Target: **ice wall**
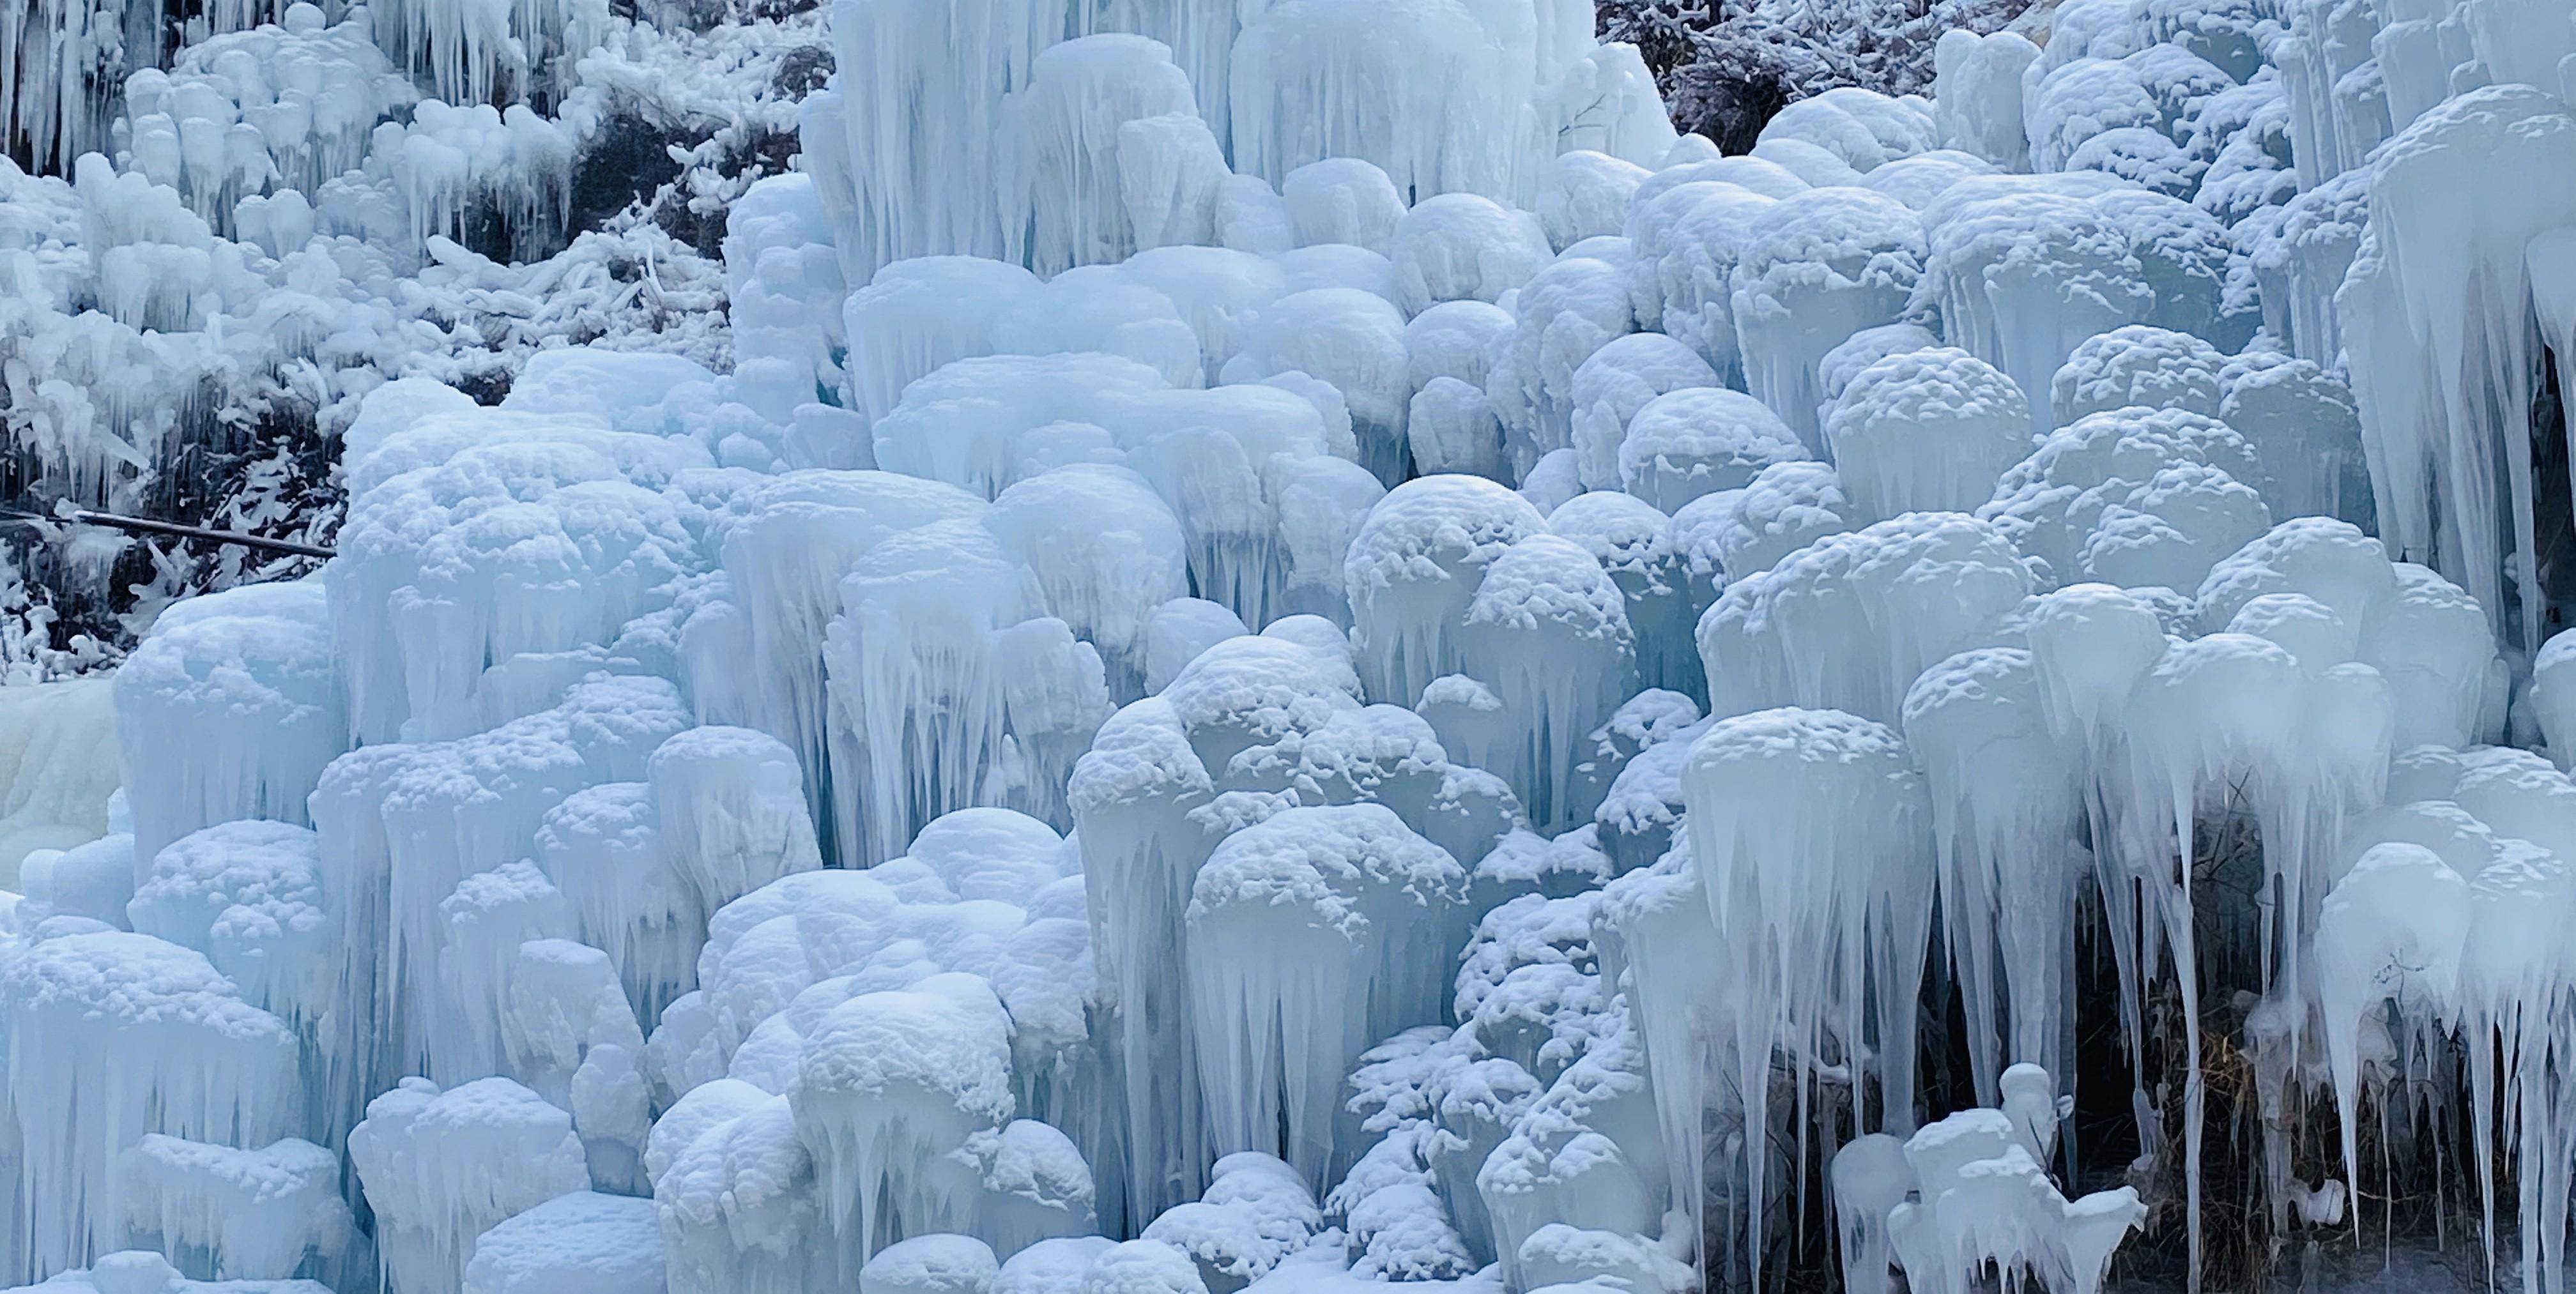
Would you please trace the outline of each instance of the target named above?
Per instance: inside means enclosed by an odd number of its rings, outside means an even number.
[[[323,572],[169,607],[109,688],[126,807],[80,778],[82,836],[32,853],[0,908],[0,1271],[87,1282],[196,1280],[318,1278],[351,1289],[1203,1294],[1375,1281],[1655,1291],[1752,1286],[1779,1274],[1816,1191],[1851,1288],[2099,1287],[2143,1201],[2103,1191],[2058,1098],[2088,1012],[2117,1031],[2145,1180],[2198,1264],[2213,1095],[2197,1057],[2240,1048],[2265,1125],[2258,1192],[2284,1238],[2338,1227],[2325,1202],[2389,1192],[2360,1135],[2428,1089],[2478,1159],[2491,1243],[2562,1252],[2570,978],[2551,949],[2576,845],[2565,762],[2569,652],[2550,633],[2534,418],[2569,333],[2563,32],[2524,5],[2396,15],[2070,2],[2050,39],[1948,37],[1933,101],[1842,88],[1782,110],[1745,158],[1673,140],[1633,49],[1597,44],[1582,4],[1299,0],[1244,6],[838,0],[835,85],[805,102],[802,169],[737,197],[723,238],[731,364],[580,344],[546,348],[495,403],[366,368],[435,328],[395,283],[486,273],[454,237],[494,210],[514,240],[546,241],[599,103],[574,56],[615,18],[557,4],[251,12],[125,85],[125,143],[50,180],[2,170],[11,430],[78,492],[112,499],[173,444],[175,392],[326,348],[315,397],[342,416],[347,517]]]

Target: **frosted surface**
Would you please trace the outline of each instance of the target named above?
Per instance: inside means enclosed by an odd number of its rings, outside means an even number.
[[[1673,133],[1647,61],[1578,0],[861,0],[715,23],[674,2],[430,0],[160,7],[34,0],[0,20],[0,394],[12,469],[83,505],[134,504],[221,391],[288,382],[331,444],[346,512],[320,571],[146,608],[114,677],[0,687],[0,1284],[76,1294],[1343,1294],[1382,1282],[1453,1294],[2097,1290],[2124,1278],[2211,1284],[2241,1249],[2476,1242],[2504,1286],[2560,1294],[2576,1162],[2576,658],[2565,458],[2576,381],[2576,25],[2531,0],[2066,0],[2037,28],[1935,34],[1929,96],[1840,86],[1782,106],[1739,157]],[[641,77],[772,78],[793,22],[830,47],[820,89],[700,133],[755,132],[785,170],[690,200],[709,286],[573,231],[611,108]],[[651,351],[600,322],[650,296],[678,341]],[[515,337],[504,384],[441,347]]]

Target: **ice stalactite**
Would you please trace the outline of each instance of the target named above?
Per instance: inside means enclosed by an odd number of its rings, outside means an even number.
[[[1855,1131],[1910,1131],[1914,1125],[1914,1003],[1929,937],[1935,884],[1927,793],[1895,733],[1878,723],[1833,710],[1761,710],[1719,721],[1696,741],[1682,773],[1692,857],[1710,920],[1728,950],[1733,1081],[1743,1106],[1744,1262],[1757,1281],[1762,1264],[1773,1064],[1785,1052],[1801,1112],[1809,1105],[1820,1066],[1848,1068]]]
[[[2539,358],[2533,349],[2536,285],[2525,253],[2539,234],[2576,223],[2576,183],[2566,180],[2576,148],[2576,117],[2557,96],[2526,86],[2496,85],[2447,100],[2415,121],[2373,160],[2365,243],[2337,297],[2384,533],[2402,558],[2424,561],[2472,593],[2502,635],[2534,650],[2542,639],[2543,610],[2533,518],[2532,393]],[[2526,173],[2548,178],[2493,191],[2493,176]],[[2463,171],[2471,155],[2487,160]]]
[[[1906,746],[1925,774],[1940,872],[1945,942],[1960,982],[1978,1099],[1997,1103],[2004,1066],[2028,1062],[2054,1071],[2065,1066],[2074,1029],[2068,969],[2073,963],[2083,813],[2082,780],[2048,723],[2040,673],[2026,650],[1998,647],[1960,653],[1929,668],[1911,685],[1903,711]],[[2009,1004],[2006,1019],[1995,1020],[1997,1003]]]
[[[1573,541],[1549,533],[1519,539],[1487,568],[1464,617],[1464,657],[1470,674],[1491,683],[1518,731],[1517,749],[1504,749],[1488,768],[1521,790],[1524,809],[1545,829],[1573,824],[1572,785],[1582,743],[1636,686],[1635,638],[1622,593],[1597,560]]]

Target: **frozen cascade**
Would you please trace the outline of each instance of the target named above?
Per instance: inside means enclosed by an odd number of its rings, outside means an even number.
[[[119,674],[0,702],[0,1273],[77,1290],[449,1293],[1243,1294],[1406,1280],[1513,1293],[1748,1289],[1841,1259],[1846,1289],[2095,1291],[2145,1215],[2198,1266],[2222,1201],[2275,1253],[2388,1223],[2360,1202],[2480,1195],[2482,1237],[2540,1294],[2563,1259],[2576,1123],[2569,748],[2576,745],[2550,426],[2576,338],[2567,15],[2545,2],[2067,0],[2046,36],[1941,34],[1926,97],[1846,86],[1798,97],[1741,157],[1670,130],[1643,58],[1568,0],[838,0],[828,12],[698,17],[573,0],[222,1],[178,21],[145,3],[0,15],[0,190],[0,416],[33,479],[91,506],[143,507],[189,454],[228,453],[310,413],[348,502],[321,573],[137,610]],[[688,178],[541,265],[501,264],[550,245],[641,102]],[[2091,1132],[2127,1085],[2139,1157],[2119,1190]],[[691,274],[722,216],[722,311],[682,305]],[[64,550],[121,584],[144,552],[77,532]],[[772,174],[704,186],[708,156],[745,145]],[[9,679],[44,623],[0,617]],[[815,42],[832,45],[827,88],[788,86]]]

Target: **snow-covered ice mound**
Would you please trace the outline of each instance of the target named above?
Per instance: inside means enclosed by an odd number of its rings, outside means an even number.
[[[213,406],[285,382],[335,443],[346,514],[321,569],[162,608],[113,678],[0,695],[0,1279],[72,1291],[460,1294],[1235,1294],[1402,1282],[1470,1294],[1748,1289],[1838,1268],[1846,1289],[2097,1291],[2138,1228],[2199,1271],[2216,1196],[2269,1246],[2338,1235],[2345,1202],[2407,1194],[2425,1158],[2477,1172],[2483,1240],[2523,1251],[2526,1290],[2563,1254],[2576,1113],[2576,659],[2563,455],[2576,341],[2576,29],[2548,5],[2067,0],[2042,47],[2014,33],[1941,35],[1931,96],[1842,87],[1781,109],[1745,157],[1673,135],[1640,51],[1595,38],[1592,6],[1533,0],[1066,5],[1062,0],[863,0],[692,32],[679,4],[208,4],[168,59],[51,0],[0,18],[1,143],[0,312],[11,464],[87,505],[139,499]],[[644,259],[604,305],[565,226],[609,114],[652,68],[772,77],[795,30],[829,42],[831,77],[797,107],[796,170],[696,196],[727,304],[644,351],[602,321],[687,286]],[[502,387],[457,349],[518,354]],[[2205,1183],[2215,1136],[2247,1180]],[[2127,1182],[2096,1140],[2126,1118]]]

